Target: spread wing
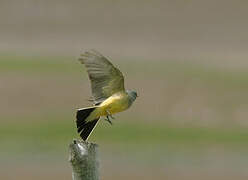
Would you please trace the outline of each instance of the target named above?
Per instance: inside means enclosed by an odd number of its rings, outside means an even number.
[[[124,79],[123,75],[120,71],[120,70],[113,66],[113,64],[106,58],[98,52],[93,50],[89,51],[88,51],[83,54],[81,54],[81,56],[79,60],[82,64],[84,64],[87,70],[89,78],[91,82],[92,95],[93,95],[95,105],[100,103],[115,93],[125,90],[124,85]]]

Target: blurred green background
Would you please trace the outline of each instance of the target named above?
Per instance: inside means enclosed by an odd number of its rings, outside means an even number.
[[[198,1],[194,0],[116,1],[109,0],[97,1],[72,1],[58,0],[46,1],[36,0],[10,1],[0,0],[0,171],[0,179],[23,179],[27,180],[38,179],[71,179],[71,169],[68,159],[68,144],[75,138],[79,138],[75,126],[75,109],[91,105],[87,100],[91,95],[88,77],[84,67],[77,60],[81,52],[94,48],[109,58],[125,75],[126,89],[137,89],[139,97],[130,110],[116,115],[113,127],[104,121],[99,124],[89,140],[100,144],[101,172],[101,180],[128,179],[171,179],[175,180],[212,179],[248,179],[248,92],[248,44],[247,1]]]

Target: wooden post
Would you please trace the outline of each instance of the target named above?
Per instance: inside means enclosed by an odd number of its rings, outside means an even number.
[[[98,145],[96,144],[91,143],[77,140],[73,140],[73,141],[69,146],[70,155],[69,156],[69,161],[71,162],[72,168],[72,179],[75,180],[99,180],[99,168],[98,149]]]

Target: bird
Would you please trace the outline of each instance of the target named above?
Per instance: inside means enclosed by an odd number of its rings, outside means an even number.
[[[102,116],[103,118],[112,125],[112,119],[115,118],[111,115],[127,110],[131,106],[138,96],[136,91],[132,90],[125,90],[124,83],[124,77],[121,71],[112,64],[109,60],[96,50],[89,50],[80,55],[79,61],[84,65],[87,71],[89,79],[91,84],[92,98],[89,100],[93,102],[93,105],[90,107],[82,108],[77,110],[76,115],[76,119],[77,131],[80,135],[81,138],[86,142],[93,131]]]

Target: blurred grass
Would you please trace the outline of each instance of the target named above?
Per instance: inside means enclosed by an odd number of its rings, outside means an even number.
[[[24,73],[28,74],[43,73],[43,74],[50,73],[69,73],[78,74],[79,71],[74,71],[81,68],[77,65],[80,63],[75,60],[76,58],[61,56],[62,57],[55,56],[57,57],[51,56],[52,57],[32,56],[21,56],[21,57],[17,55],[16,56],[10,55],[0,55],[0,69],[1,73],[7,73],[5,72],[12,73],[10,72],[19,73]]]
[[[90,138],[93,142],[95,141],[100,144],[110,145],[113,144],[118,145],[125,144],[125,146],[131,146],[137,150],[148,145],[156,147],[164,148],[170,145],[184,145],[185,147],[189,147],[197,149],[206,147],[212,145],[221,145],[229,147],[233,146],[238,147],[248,147],[248,133],[247,129],[243,128],[224,129],[220,128],[187,127],[174,127],[164,124],[158,123],[152,124],[148,123],[115,122],[113,126],[111,126],[106,122],[104,121],[99,123],[96,129]],[[49,116],[39,120],[39,117],[30,117],[33,121],[20,123],[3,123],[0,127],[0,131],[1,151],[8,151],[14,150],[14,152],[23,152],[31,150],[41,152],[43,151],[48,152],[64,152],[65,146],[74,138],[78,137],[74,123],[71,117],[59,116]],[[22,122],[22,118],[18,120]]]
[[[159,77],[168,80],[172,77],[177,82],[190,80],[201,81],[201,82],[223,88],[248,88],[248,71],[241,71],[219,68],[211,65],[207,66],[199,63],[187,61],[181,62],[175,60],[167,61],[143,61],[141,62],[137,60],[125,59],[126,60],[114,62],[114,64],[122,70],[124,75],[128,72],[127,77],[131,72],[131,76],[140,77],[147,76],[147,78],[155,78]],[[53,56],[48,57],[36,56],[18,56],[8,55],[0,55],[0,73],[8,73],[33,74],[56,74],[60,75],[81,76],[80,74],[84,70],[77,60],[77,57]]]

